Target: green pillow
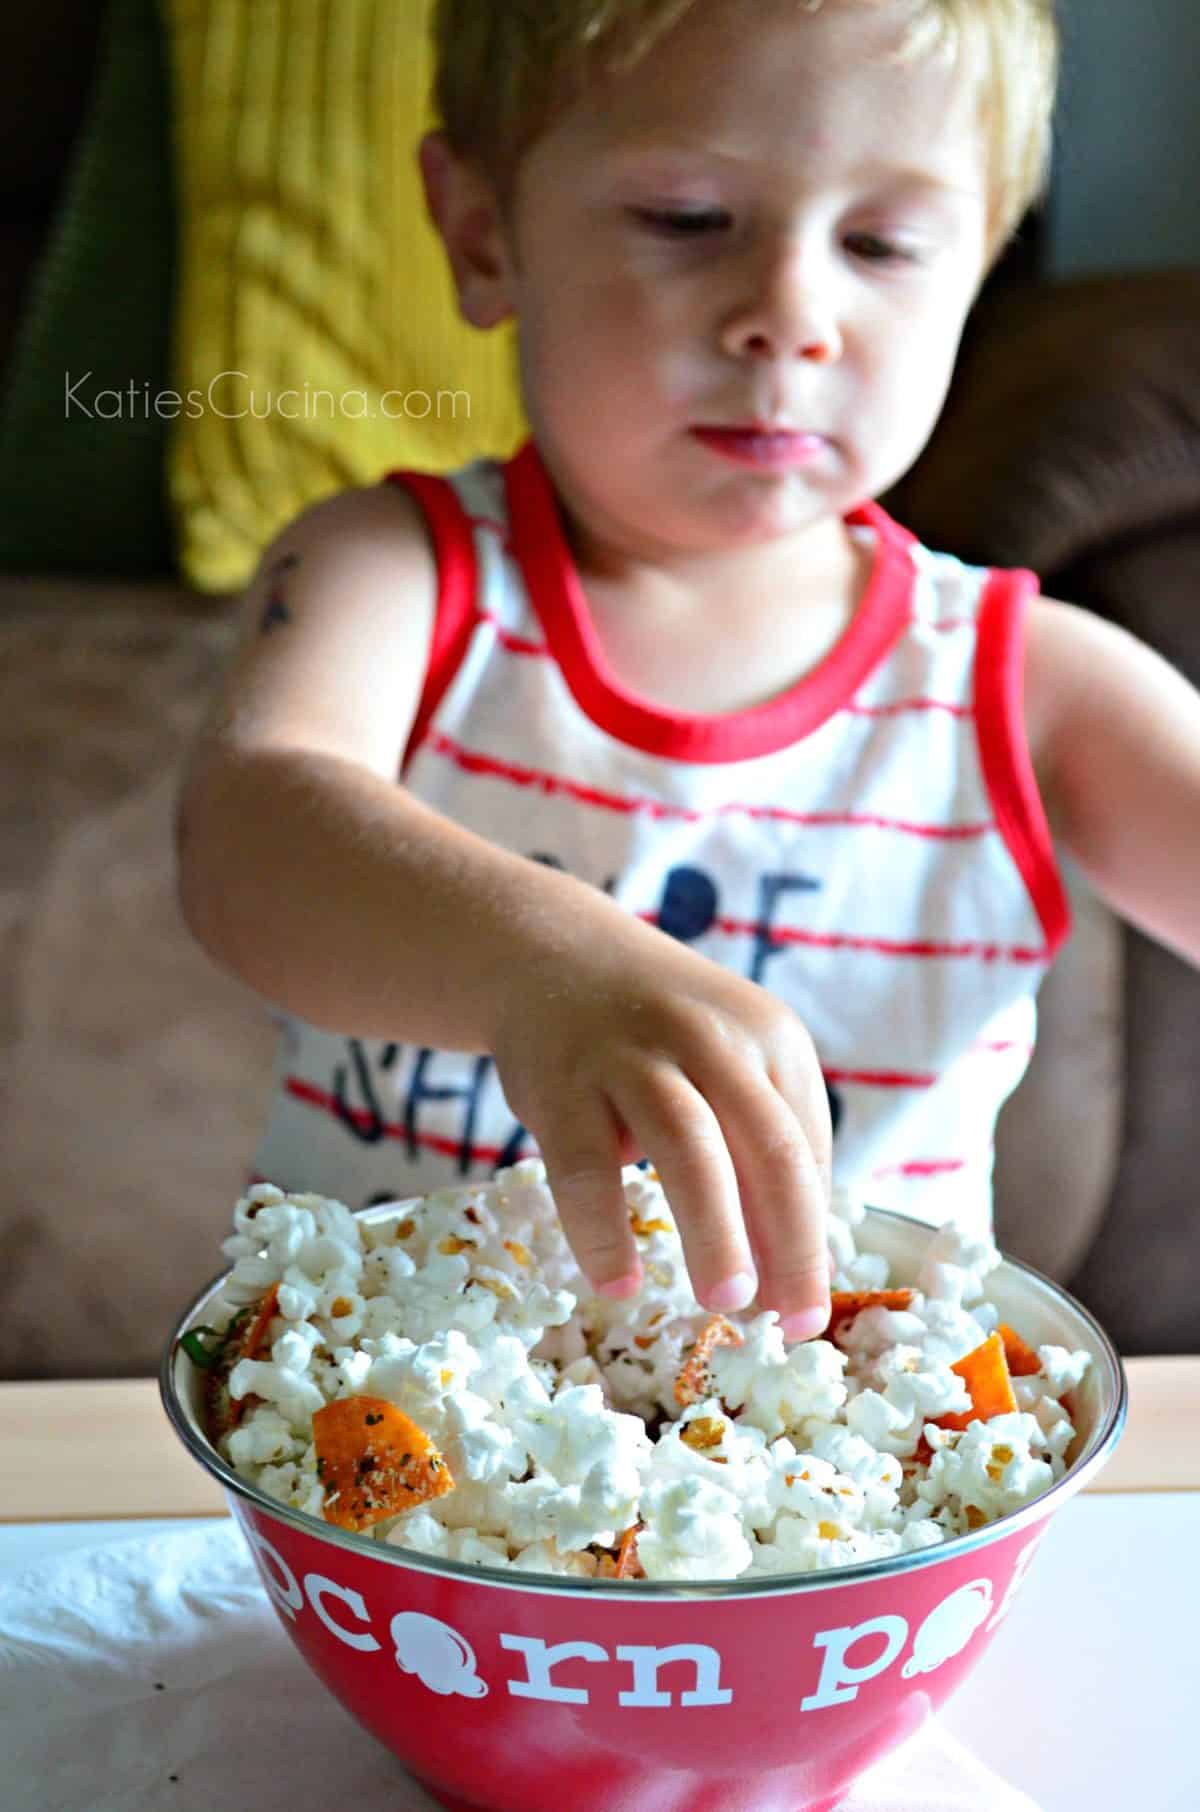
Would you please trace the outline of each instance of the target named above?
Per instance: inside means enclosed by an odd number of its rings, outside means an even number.
[[[13,353],[0,418],[0,569],[160,575],[174,564],[165,477],[175,237],[168,78],[164,37],[155,0],[111,0],[101,37],[94,85],[47,247],[35,277]]]

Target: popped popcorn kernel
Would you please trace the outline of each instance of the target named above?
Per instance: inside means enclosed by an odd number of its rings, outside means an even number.
[[[697,1451],[706,1451],[720,1445],[725,1433],[725,1423],[714,1417],[698,1417],[689,1421],[681,1434],[680,1439],[687,1445]]]

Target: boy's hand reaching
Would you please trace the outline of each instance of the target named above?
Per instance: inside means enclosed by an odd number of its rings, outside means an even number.
[[[492,1047],[507,1100],[539,1144],[566,1235],[580,1268],[602,1294],[626,1297],[641,1283],[640,1263],[620,1184],[620,1166],[644,1155],[655,1164],[676,1216],[695,1296],[714,1311],[744,1308],[757,1296],[760,1307],[778,1309],[788,1340],[812,1339],[828,1325],[829,1287],[825,1216],[829,1187],[831,1132],[828,1098],[812,1041],[797,1016],[767,993],[633,919],[590,927],[595,934],[513,966],[502,989]]]

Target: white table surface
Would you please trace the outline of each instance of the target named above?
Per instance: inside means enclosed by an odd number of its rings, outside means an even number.
[[[1080,1495],[1053,1520],[1021,1592],[983,1660],[941,1712],[943,1725],[983,1760],[1027,1793],[1047,1812],[1200,1812],[1200,1745],[1196,1728],[1200,1685],[1200,1493]]]

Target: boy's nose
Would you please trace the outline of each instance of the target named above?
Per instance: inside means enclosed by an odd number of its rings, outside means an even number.
[[[738,356],[751,356],[772,360],[792,356],[814,363],[831,363],[838,355],[838,345],[834,334],[818,334],[789,349],[785,336],[774,336],[760,329],[754,329],[734,338],[734,344],[727,343],[726,349]]]
[[[794,262],[781,258],[766,272],[758,272],[758,280],[742,302],[727,316],[721,331],[722,349],[732,357],[780,360],[800,359],[813,363],[828,364],[841,357],[842,343],[836,315],[829,298],[818,294],[809,276],[795,268]]]

